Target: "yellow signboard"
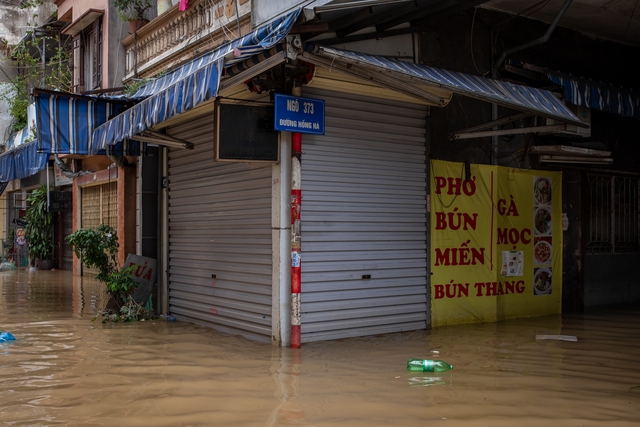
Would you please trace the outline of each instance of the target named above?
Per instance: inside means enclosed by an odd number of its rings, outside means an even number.
[[[433,326],[462,323],[487,322],[510,318],[561,313],[562,271],[562,233],[561,172],[539,171],[528,171],[489,165],[472,165],[466,170],[464,164],[433,160],[431,164],[431,302]]]

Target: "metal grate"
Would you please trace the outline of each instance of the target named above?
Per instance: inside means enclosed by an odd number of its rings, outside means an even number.
[[[116,228],[117,226],[117,191],[116,182],[107,184],[88,187],[82,189],[82,228],[96,228],[101,224],[106,224]]]
[[[587,248],[590,253],[621,253],[638,252],[640,249],[639,240],[639,178],[596,175],[589,174],[588,179],[588,239]]]
[[[117,186],[115,182],[82,188],[81,217],[81,227],[85,229],[96,228],[103,223],[111,226],[117,229]],[[83,275],[97,275],[98,269],[89,269],[83,266]]]

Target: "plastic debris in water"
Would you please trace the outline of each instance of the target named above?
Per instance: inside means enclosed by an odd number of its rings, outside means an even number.
[[[572,341],[578,341],[576,336],[564,335],[536,335],[536,340],[553,340]]]
[[[15,338],[12,334],[8,332],[4,332],[0,331],[0,343],[2,343],[8,341],[15,340]]]
[[[415,359],[409,359],[407,362],[407,370],[414,372],[443,372],[448,370],[453,369],[453,366],[441,360]]]
[[[15,264],[10,262],[5,262],[7,261],[0,263],[0,271],[10,271],[17,270],[17,268]]]

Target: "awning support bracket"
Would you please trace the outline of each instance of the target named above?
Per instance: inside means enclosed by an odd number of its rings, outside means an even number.
[[[461,130],[455,133],[460,134],[470,132],[484,131],[484,130],[510,123],[533,115],[529,113],[519,113],[509,116],[495,120],[472,127]]]
[[[566,124],[559,124],[557,125],[551,125],[527,127],[510,129],[483,131],[460,133],[460,132],[451,134],[449,137],[450,140],[455,140],[479,138],[485,137],[509,135],[533,133],[542,134],[546,134],[558,132],[566,129]]]
[[[285,52],[283,51],[277,53],[270,57],[265,59],[258,64],[254,65],[240,73],[226,77],[221,80],[218,92],[221,93],[226,89],[248,80],[277,65],[285,61]]]
[[[194,148],[194,144],[188,141],[184,140],[168,135],[159,132],[147,130],[139,134],[132,137],[131,139],[149,143],[152,143],[169,147],[177,148],[192,149]]]

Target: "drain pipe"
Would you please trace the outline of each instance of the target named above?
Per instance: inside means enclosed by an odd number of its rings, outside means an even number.
[[[517,46],[505,49],[496,62],[492,59],[491,76],[492,79],[497,79],[497,71],[502,63],[509,54],[535,46],[546,43],[555,29],[558,23],[572,2],[572,0],[566,0],[555,18],[543,36],[539,38]],[[492,164],[497,165],[498,163],[497,155],[498,141],[498,137],[494,135],[491,142],[492,150],[491,156],[492,158]],[[498,105],[492,102],[492,109],[491,111],[492,121],[498,119]],[[491,32],[491,39],[493,42],[493,29]],[[494,49],[492,47],[491,52],[492,57]]]
[[[562,17],[572,2],[572,0],[566,0],[555,18],[543,36],[539,38],[515,47],[509,48],[504,50],[502,54],[499,58],[494,64],[495,68],[499,68],[500,64],[503,62],[507,55],[522,50],[535,46],[546,43],[555,29],[559,21]]]

